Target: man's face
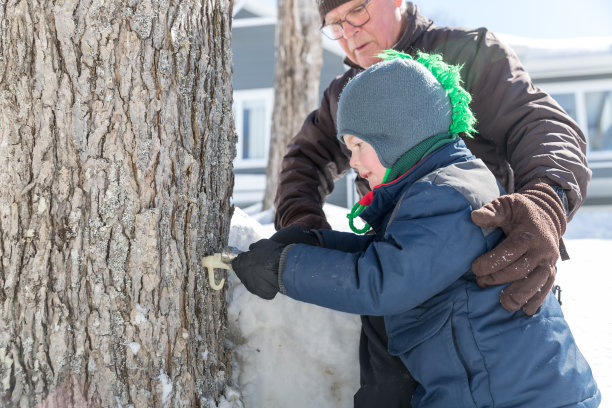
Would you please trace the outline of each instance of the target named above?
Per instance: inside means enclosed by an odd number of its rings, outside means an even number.
[[[400,9],[403,0],[373,0],[366,6],[371,19],[361,27],[354,27],[347,23],[343,22],[344,35],[338,42],[350,60],[362,67],[366,68],[381,60],[376,55],[384,50],[389,49],[398,41],[402,34],[403,16]],[[353,0],[341,5],[327,13],[325,20],[326,24],[333,23],[344,19],[347,13],[356,7],[362,4],[364,0]]]

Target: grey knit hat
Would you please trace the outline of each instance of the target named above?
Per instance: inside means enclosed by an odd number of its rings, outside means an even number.
[[[324,24],[326,14],[330,11],[339,6],[350,1],[351,0],[317,0],[318,9],[321,19],[322,24]]]
[[[446,90],[428,69],[420,63],[411,59],[396,58],[375,64],[349,81],[340,95],[337,113],[337,123],[338,137],[343,141],[342,137],[347,134],[354,135],[370,144],[375,150],[382,165],[390,169],[402,155],[427,138],[441,134],[448,134],[452,119],[452,105]]]

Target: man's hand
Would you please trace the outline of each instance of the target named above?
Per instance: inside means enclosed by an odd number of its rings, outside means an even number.
[[[249,246],[249,251],[239,254],[232,262],[232,268],[245,287],[252,293],[264,299],[268,300],[273,299],[279,290],[279,284],[278,280],[280,259],[282,252],[286,245],[267,239],[263,239],[254,243]]]
[[[527,315],[533,315],[538,309],[553,286],[556,270],[555,265],[559,257],[559,250],[561,238],[566,228],[566,218],[564,209],[559,197],[549,185],[540,182],[526,187],[518,192],[513,194],[502,196],[472,213],[472,219],[478,226],[491,228],[500,227],[506,235],[506,239],[491,251],[482,255],[473,262],[472,269],[477,277],[477,283],[482,287],[497,285],[513,282],[501,292],[500,301],[503,307],[510,311],[516,311],[522,308]]]

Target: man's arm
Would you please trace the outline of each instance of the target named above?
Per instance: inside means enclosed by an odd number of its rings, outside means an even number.
[[[478,134],[474,140],[465,141],[475,155],[483,159],[509,193],[517,191],[537,180],[561,187],[569,200],[570,220],[584,200],[591,175],[586,158],[586,139],[576,123],[551,96],[535,87],[515,53],[484,28],[462,34],[465,40],[450,41],[437,45],[449,62],[463,64],[462,74],[466,88],[473,97],[471,107],[478,120],[477,128]],[[450,35],[460,36],[457,31]]]
[[[451,54],[457,62],[465,64],[462,73],[467,88],[473,96],[472,108],[479,122],[477,126],[478,134],[475,139],[465,142],[476,156],[481,157],[510,194],[499,198],[474,213],[473,220],[482,227],[502,227],[507,235],[506,240],[495,249],[478,258],[471,267],[483,286],[513,282],[503,291],[500,301],[507,310],[517,310],[521,308],[528,314],[535,313],[554,283],[556,262],[563,248],[561,240],[567,221],[577,210],[584,200],[591,173],[587,166],[585,137],[577,125],[549,95],[535,87],[514,52],[500,42],[485,29],[478,29],[466,36],[474,41],[465,41],[463,47],[455,45]],[[562,200],[566,198],[569,202],[567,213]],[[563,250],[564,259],[569,258]]]
[[[569,219],[575,213],[585,199],[587,187],[591,175],[586,158],[586,143],[585,136],[576,123],[559,105],[550,95],[532,86],[529,76],[523,69],[517,57],[513,53],[509,55],[507,64],[493,63],[502,67],[490,70],[494,78],[486,80],[482,94],[493,90],[491,82],[505,80],[510,84],[497,90],[500,101],[500,117],[505,118],[497,123],[484,123],[481,131],[485,136],[499,134],[506,128],[506,134],[503,153],[514,172],[514,184],[517,191],[536,180],[541,179],[548,180],[547,184],[556,184],[566,192],[570,210]],[[504,74],[507,69],[510,74]]]
[[[282,162],[275,202],[276,211],[275,218],[275,228],[279,229],[291,225],[299,225],[307,228],[316,229],[321,228],[326,229],[330,228],[322,209],[325,198],[331,193],[334,187],[334,182],[344,174],[349,168],[348,152],[337,139],[335,119],[339,92],[348,80],[349,76],[345,75],[333,81],[324,94],[319,108],[311,113],[306,119],[300,131],[292,138]]]

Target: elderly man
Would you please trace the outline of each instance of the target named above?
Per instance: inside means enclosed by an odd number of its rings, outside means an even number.
[[[464,141],[474,154],[483,160],[508,193],[471,214],[473,219],[481,227],[502,227],[507,237],[497,247],[474,261],[473,270],[481,287],[510,283],[500,294],[501,305],[508,310],[533,315],[553,286],[558,257],[567,258],[561,239],[568,221],[551,218],[561,208],[569,220],[583,202],[591,174],[585,158],[586,145],[584,136],[576,124],[549,95],[536,88],[514,53],[485,28],[471,30],[434,26],[432,21],[420,15],[416,5],[398,0],[317,0],[324,34],[339,43],[346,54],[346,63],[351,68],[333,81],[325,91],[320,107],[307,117],[301,130],[292,140],[283,160],[276,200],[276,229],[293,225],[309,228],[330,228],[321,206],[337,180],[348,170],[350,153],[336,138],[336,114],[339,95],[348,80],[364,69],[379,61],[378,54],[383,50],[392,48],[409,53],[420,51],[442,54],[447,63],[463,65],[461,73],[465,87],[473,97],[472,108],[478,121],[475,138]],[[355,407],[409,407],[415,382],[402,364],[388,353],[383,318],[363,316],[360,348],[361,388],[355,396]],[[281,232],[271,238],[287,242],[311,242],[311,235],[293,229],[291,233]],[[362,195],[368,191],[368,183],[358,178],[356,187]]]

